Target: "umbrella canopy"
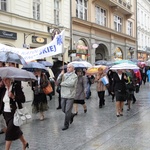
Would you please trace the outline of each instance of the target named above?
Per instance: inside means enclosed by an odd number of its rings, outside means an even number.
[[[111,70],[124,69],[139,69],[139,67],[137,65],[133,64],[126,63],[122,63],[120,64],[114,65],[110,68]]]
[[[95,64],[96,65],[106,65],[107,63],[107,61],[105,60],[98,60],[100,61],[96,61]]]
[[[24,81],[37,80],[37,79],[34,74],[25,70],[13,67],[1,67],[0,70],[0,77],[3,78],[11,78],[17,81]]]
[[[18,53],[15,53],[8,51],[6,52],[0,52],[0,61],[3,62],[8,62],[12,63],[21,64],[23,65],[27,63],[26,62],[23,57],[17,54]]]
[[[90,68],[87,69],[86,73],[92,75],[98,73],[99,68],[102,68],[104,70],[108,68],[107,66],[101,65],[97,65],[99,66],[94,66]]]
[[[92,67],[92,64],[88,63],[90,62],[84,61],[75,61],[68,63],[71,64],[76,68],[78,67],[79,68],[88,68]]]
[[[118,60],[113,63],[115,64],[120,64],[125,63],[132,64],[136,64],[136,63],[130,60]]]
[[[47,71],[47,69],[43,64],[36,62],[31,62],[27,63],[26,65],[24,65],[22,69],[26,69],[25,70],[33,72],[35,68],[36,69],[40,69],[44,71]]]
[[[52,67],[53,65],[53,64],[47,61],[39,61],[37,62],[42,64],[46,67]]]

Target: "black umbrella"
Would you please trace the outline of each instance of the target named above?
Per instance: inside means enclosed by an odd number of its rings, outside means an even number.
[[[0,61],[3,62],[8,62],[12,63],[21,64],[23,65],[27,63],[26,62],[23,57],[16,53],[14,53],[10,51],[6,51],[4,52],[0,52]]]

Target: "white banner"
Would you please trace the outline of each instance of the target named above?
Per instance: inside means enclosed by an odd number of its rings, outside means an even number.
[[[54,39],[48,44],[41,47],[40,47],[33,49],[26,49],[16,48],[4,45],[5,44],[0,44],[0,51],[10,51],[16,53],[20,55],[24,58],[26,62],[29,62],[37,59],[41,59],[45,57],[53,56],[58,54],[63,53],[64,37],[64,29],[60,34],[56,35]]]

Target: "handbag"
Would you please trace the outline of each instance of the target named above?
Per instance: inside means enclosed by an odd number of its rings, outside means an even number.
[[[61,89],[61,86],[59,84],[56,89],[56,92],[59,93]]]
[[[52,93],[53,91],[53,89],[49,81],[48,84],[44,89],[43,87],[43,91],[46,95]]]
[[[28,111],[26,107],[24,107],[21,109],[17,108],[14,114],[13,123],[15,126],[20,126],[26,123],[27,123],[28,120],[32,118]]]

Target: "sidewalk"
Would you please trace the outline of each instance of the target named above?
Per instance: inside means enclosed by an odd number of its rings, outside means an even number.
[[[115,102],[112,102],[110,96],[105,96],[106,103],[105,108],[99,109],[98,105],[98,101],[97,94],[95,90],[95,85],[92,85],[92,96],[90,100],[86,100],[87,108],[87,113],[85,114],[81,105],[79,109],[78,115],[74,118],[74,122],[70,126],[68,130],[64,131],[60,130],[63,126],[64,119],[64,115],[61,110],[56,110],[58,102],[57,94],[50,102],[48,99],[50,109],[46,113],[46,119],[43,121],[39,121],[38,115],[33,115],[32,121],[27,124],[22,126],[22,130],[26,138],[30,145],[30,150],[149,150],[150,146],[150,118],[150,87],[147,82],[146,85],[141,86],[140,93],[136,94],[137,102],[131,106],[131,111],[126,111],[127,107],[128,106],[124,106],[124,116],[120,117],[116,117],[115,110]],[[19,140],[12,143],[12,150],[21,150],[21,144]],[[5,145],[4,134],[0,136],[0,150],[4,150],[4,143]],[[28,101],[25,105],[31,110],[31,101]]]

